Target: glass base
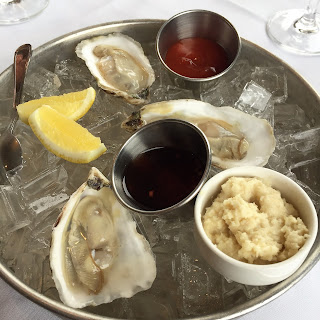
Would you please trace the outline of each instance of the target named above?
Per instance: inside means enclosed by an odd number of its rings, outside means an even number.
[[[48,4],[49,0],[0,0],[0,24],[13,24],[20,23],[26,21],[42,12],[46,8]]]
[[[298,20],[307,12],[302,9],[293,9],[276,13],[267,23],[267,33],[270,38],[279,45],[286,49],[297,53],[309,55],[316,55],[320,54],[320,14],[316,14],[316,22],[312,25],[308,25],[306,31],[302,30],[303,25]]]

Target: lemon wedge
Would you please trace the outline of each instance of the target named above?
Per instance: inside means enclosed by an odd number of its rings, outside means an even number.
[[[96,159],[106,151],[105,145],[101,142],[100,138],[94,136],[86,129],[79,124],[63,115],[49,106],[44,105],[33,112],[29,118],[29,124],[34,133],[46,148],[57,156],[74,163],[88,163]]]
[[[69,93],[58,96],[43,97],[43,98],[32,100],[18,105],[17,108],[20,120],[27,124],[29,116],[37,109],[43,105],[48,105],[52,108],[56,110],[60,113],[69,118],[76,121],[86,114],[93,104],[96,94],[95,90],[91,87],[81,91]]]

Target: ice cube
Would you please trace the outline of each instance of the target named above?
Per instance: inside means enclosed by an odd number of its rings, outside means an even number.
[[[296,133],[295,132],[285,131],[277,132],[276,139],[277,137],[277,142],[275,150],[269,159],[267,167],[289,176],[292,175],[292,171],[299,172],[299,177],[303,178],[304,176],[307,182],[312,184],[312,180],[317,180],[316,176],[318,171],[313,168],[317,168],[317,164],[320,160],[320,127],[316,127]],[[309,173],[309,168],[312,168],[313,173]],[[313,182],[313,187],[317,186]],[[310,176],[314,176],[311,179]]]
[[[154,227],[155,223],[155,218],[151,216],[143,215],[137,213],[133,213],[133,216],[136,222],[137,226],[137,230],[146,238],[150,245],[152,247],[158,243],[159,239],[159,235],[157,232],[156,228]]]
[[[66,189],[68,190],[70,194],[74,192],[80,187],[80,185],[86,181],[88,177],[90,169],[91,169],[91,164],[76,164],[68,162],[66,162],[64,166],[68,173],[68,179]]]
[[[56,194],[60,193],[65,187],[67,181],[68,175],[64,167],[61,165],[53,169],[48,169],[35,176],[32,180],[25,184],[21,186],[21,192],[25,200],[28,201],[32,200],[39,199],[47,195]]]
[[[46,170],[52,166],[48,166],[48,153],[46,150],[42,150],[33,158],[27,157],[27,156],[23,158],[23,164],[22,168],[13,175],[8,176],[11,184],[16,187],[18,188],[22,185],[26,184],[32,180],[34,179],[35,174],[38,174]]]
[[[206,313],[212,313],[222,308],[222,301],[220,293],[221,287],[215,279],[220,279],[219,275],[214,273],[206,264],[202,264],[201,261],[192,257],[187,253],[178,253],[175,257],[175,264],[177,279],[179,286],[178,288],[179,292],[179,305],[180,315],[194,316]],[[215,300],[215,304],[211,302]]]
[[[178,288],[179,284],[174,277],[173,272],[173,263],[177,249],[177,243],[173,240],[161,240],[155,244],[152,249],[156,259],[157,267],[157,276],[152,286],[152,292],[158,296],[162,297],[165,296],[167,301],[173,301],[177,300],[177,296]]]
[[[111,176],[112,168],[114,160],[114,154],[120,149],[120,145],[114,145],[112,146],[107,146],[108,150],[107,151],[104,155],[93,161],[91,163],[92,166],[98,168],[109,181],[111,181]]]
[[[309,196],[311,199],[315,207],[317,212],[319,212],[320,208],[320,192],[318,193],[316,192],[312,189],[306,184],[295,177],[295,174],[294,176],[290,176],[290,178],[291,178],[301,186]]]
[[[61,87],[59,89],[59,94],[61,95],[67,93],[79,91],[81,91],[89,87],[92,87],[97,90],[99,89],[95,81],[80,80],[76,80],[66,79],[62,78],[61,80],[60,78],[61,83]]]
[[[157,247],[156,252],[163,254],[167,250],[173,253],[177,246],[177,236],[179,232],[180,224],[179,220],[175,219],[168,219],[160,217],[147,216],[134,214],[135,219],[140,232],[146,237],[150,243],[151,247]]]
[[[239,60],[227,74],[220,78],[211,82],[201,84],[201,92],[200,96],[201,100],[209,103],[217,107],[222,106],[233,106],[239,97],[244,88],[245,84],[251,80],[252,67],[250,65],[247,60]]]
[[[288,136],[286,147],[287,151],[287,168],[292,169],[316,161],[320,159],[320,127],[315,127],[308,130],[302,131]]]
[[[173,83],[172,78],[170,73],[162,64],[158,58],[154,58],[150,60],[150,62],[154,70],[156,78],[154,84],[150,87],[151,90],[157,87],[165,87],[168,85],[173,85]]]
[[[64,192],[60,192],[62,193],[52,195],[48,195],[37,199],[29,203],[29,207],[34,215],[38,215],[43,213],[42,212],[50,209],[51,210],[62,203],[63,203],[70,197]]]
[[[124,114],[120,112],[116,113],[107,117],[102,120],[91,125],[88,130],[95,135],[100,137],[102,142],[106,145],[107,150],[105,154],[92,162],[91,165],[96,167],[103,172],[107,172],[107,177],[111,172],[115,154],[118,152],[124,141],[128,139],[132,133],[127,132],[125,129],[121,128],[121,123],[127,118]]]
[[[319,195],[320,193],[320,169],[319,171],[320,165],[320,158],[316,159],[316,160],[305,165],[301,165],[298,167],[292,169],[292,172],[296,174],[297,178],[310,187],[313,191],[318,193]]]
[[[247,300],[247,296],[246,289],[245,285],[238,283],[222,277],[222,291],[221,289],[222,294],[223,304],[225,309],[228,309],[235,306],[245,302]]]
[[[53,226],[57,220],[62,208],[62,204],[59,206],[52,207],[46,211],[43,212],[34,218],[32,225],[30,225],[32,232],[26,240],[26,247],[25,252],[33,252],[41,254],[45,257],[49,254],[50,245],[51,241],[52,231]]]
[[[99,135],[102,138],[107,138],[108,136],[108,132],[113,129],[120,129],[121,123],[127,118],[122,113],[118,111],[116,113],[102,119],[100,121],[96,121],[89,126],[87,127],[90,132],[95,135]]]
[[[226,82],[221,80],[213,86],[208,88],[206,91],[202,90],[200,94],[200,100],[211,104],[216,107],[225,106],[229,106],[234,104],[238,96],[234,91],[232,87],[227,84]]]
[[[32,288],[40,292],[42,287],[42,281],[43,263],[44,259],[42,256],[35,253],[28,253],[26,252],[21,254],[17,257],[17,261],[14,268],[16,276],[23,282]]]
[[[150,95],[150,102],[152,103],[159,102],[163,101],[168,100],[167,89],[166,91],[167,87],[165,86],[157,86],[152,89]]]
[[[288,96],[287,81],[284,69],[282,66],[272,67],[259,67],[257,66],[252,74],[252,80],[259,84],[264,88],[269,91],[272,95],[272,100],[276,103],[281,103],[285,102]]]
[[[60,79],[66,79],[84,81],[91,81],[94,79],[92,75],[87,67],[84,63],[79,63],[79,61],[68,59],[64,60],[61,60],[57,62],[55,66],[54,73],[57,74]]]
[[[50,261],[49,256],[47,256],[44,261],[43,264],[43,268],[42,285],[41,292],[45,294],[51,289],[56,287],[52,277],[52,273],[50,265]]]
[[[61,87],[59,88],[60,94],[82,90],[91,86],[98,90],[99,88],[96,81],[83,61],[77,60],[67,59],[63,59],[65,60],[60,60],[56,63],[55,67],[54,72],[59,78],[61,82]]]
[[[2,257],[11,268],[16,262],[17,258],[20,254],[24,252],[26,241],[26,240],[30,234],[30,229],[26,227],[24,227],[12,232],[2,241],[0,241],[1,249],[1,255]]]
[[[31,73],[27,74],[24,86],[24,90],[26,93],[34,98],[38,98],[46,96],[58,95],[60,86],[61,86],[61,82],[58,76],[54,73],[42,67],[38,67]]]
[[[10,121],[12,114],[12,107],[13,102],[12,98],[0,98],[0,131],[1,131],[7,128],[10,122]]]
[[[254,82],[250,80],[245,86],[239,98],[235,103],[235,107],[240,110],[247,113],[257,117],[265,119],[269,122],[272,127],[274,126],[274,104],[271,98],[271,94],[266,90]]]
[[[168,85],[166,89],[167,93],[167,97],[169,100],[184,99],[196,99],[194,91],[186,89],[179,88],[179,87],[172,86]]]
[[[124,141],[125,141],[133,134],[128,132],[125,129],[121,128],[121,122],[116,126],[112,126],[109,130],[105,130],[100,132],[99,135],[101,139],[106,146],[107,148],[107,152],[109,152],[113,153],[118,150],[118,147],[122,145]],[[100,130],[96,126],[95,130]]]
[[[118,108],[115,107],[113,103],[113,99],[122,100],[118,97],[114,97],[105,93],[101,88],[96,91],[96,97],[94,102],[92,106],[89,111],[82,118],[78,120],[78,123],[90,130],[89,128],[95,125],[103,122],[115,113],[122,111],[122,108],[119,108],[119,102],[116,100],[118,104]],[[123,103],[127,106],[128,112],[132,112],[133,108],[132,105],[127,104],[123,98]],[[125,108],[123,105],[123,109]]]
[[[195,242],[193,231],[194,227],[194,220],[184,216],[180,217],[180,227],[175,231],[178,232],[177,251],[174,256],[172,262],[172,276],[178,283],[178,289],[177,293],[179,314],[182,316],[189,315],[200,315],[206,312],[212,313],[222,308],[222,301],[220,293],[221,289],[221,276],[213,270],[203,258],[200,253],[199,249]],[[216,301],[213,305],[212,301]]]
[[[271,286],[254,286],[244,285],[233,281],[226,278],[222,278],[222,291],[224,304],[225,308],[229,308],[238,304],[242,303],[246,300],[252,299],[260,295],[269,290]]]
[[[24,207],[21,203],[21,195],[15,191],[13,187],[9,186],[0,186],[0,229],[2,232],[9,233],[24,227],[29,224],[31,221]]]
[[[298,166],[289,171],[287,175],[290,178],[300,185],[303,190],[307,193],[313,202],[317,212],[320,210],[320,170],[319,172],[320,159],[316,159],[315,161],[307,163],[303,165]]]
[[[237,108],[243,111],[251,114],[258,113],[260,114],[264,112],[268,104],[271,97],[271,93],[253,81],[249,81],[245,86],[239,98],[235,104]]]
[[[276,129],[292,131],[290,130],[298,130],[310,128],[311,123],[307,117],[304,110],[296,104],[277,104],[274,109],[275,125]]]
[[[26,183],[34,177],[36,172],[40,172],[47,169],[52,165],[55,166],[55,163],[49,163],[48,152],[34,134],[29,126],[18,120],[14,133],[19,140],[21,144],[23,156],[23,165],[22,169],[18,171],[16,175],[10,177],[10,181],[12,185],[18,187],[22,184]],[[56,156],[53,157],[57,158]]]
[[[268,161],[267,167],[274,170],[284,174],[287,174],[289,170],[288,171],[287,164],[287,149],[281,144],[277,142],[276,145],[275,149],[273,153],[270,157]]]

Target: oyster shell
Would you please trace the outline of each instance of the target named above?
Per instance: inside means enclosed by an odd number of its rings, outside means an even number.
[[[75,50],[78,57],[84,60],[91,73],[97,80],[99,86],[107,91],[115,94],[124,98],[133,104],[140,104],[145,102],[149,94],[149,88],[155,80],[154,72],[147,57],[146,57],[140,44],[128,36],[118,33],[114,33],[106,36],[100,36],[84,40],[77,45]]]
[[[250,165],[263,166],[267,163],[270,156],[274,151],[276,143],[272,128],[266,120],[260,119],[230,107],[215,107],[208,103],[191,99],[183,99],[179,100],[164,101],[143,106],[139,111],[133,113],[129,118],[122,123],[122,127],[129,131],[134,131],[146,124],[158,120],[168,118],[174,118],[186,120],[196,125],[204,132],[208,139],[211,147],[212,157],[212,164],[223,169],[233,167]]]
[[[136,225],[128,211],[122,207],[116,199],[114,193],[109,187],[109,182],[96,168],[92,168],[88,178],[70,198],[64,207],[53,229],[50,256],[50,263],[54,281],[58,290],[61,300],[67,305],[74,308],[80,308],[90,305],[97,305],[110,302],[117,298],[123,297],[128,298],[140,291],[149,289],[154,281],[156,274],[155,260],[149,244],[144,237],[136,231]]]

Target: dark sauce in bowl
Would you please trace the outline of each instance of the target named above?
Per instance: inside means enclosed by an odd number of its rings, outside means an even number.
[[[165,62],[170,69],[183,76],[194,78],[205,78],[213,76],[222,72],[229,66],[229,61],[228,56],[224,48],[216,42],[212,40],[198,37],[188,38],[180,40],[172,45],[168,50],[165,58]]]
[[[123,184],[124,189],[128,196],[146,208],[156,210],[167,208],[179,202],[188,196],[196,187],[201,179],[205,169],[205,164],[194,154],[188,151],[175,149],[170,147],[160,147],[147,150],[140,154],[131,161],[127,166],[124,173]]]

